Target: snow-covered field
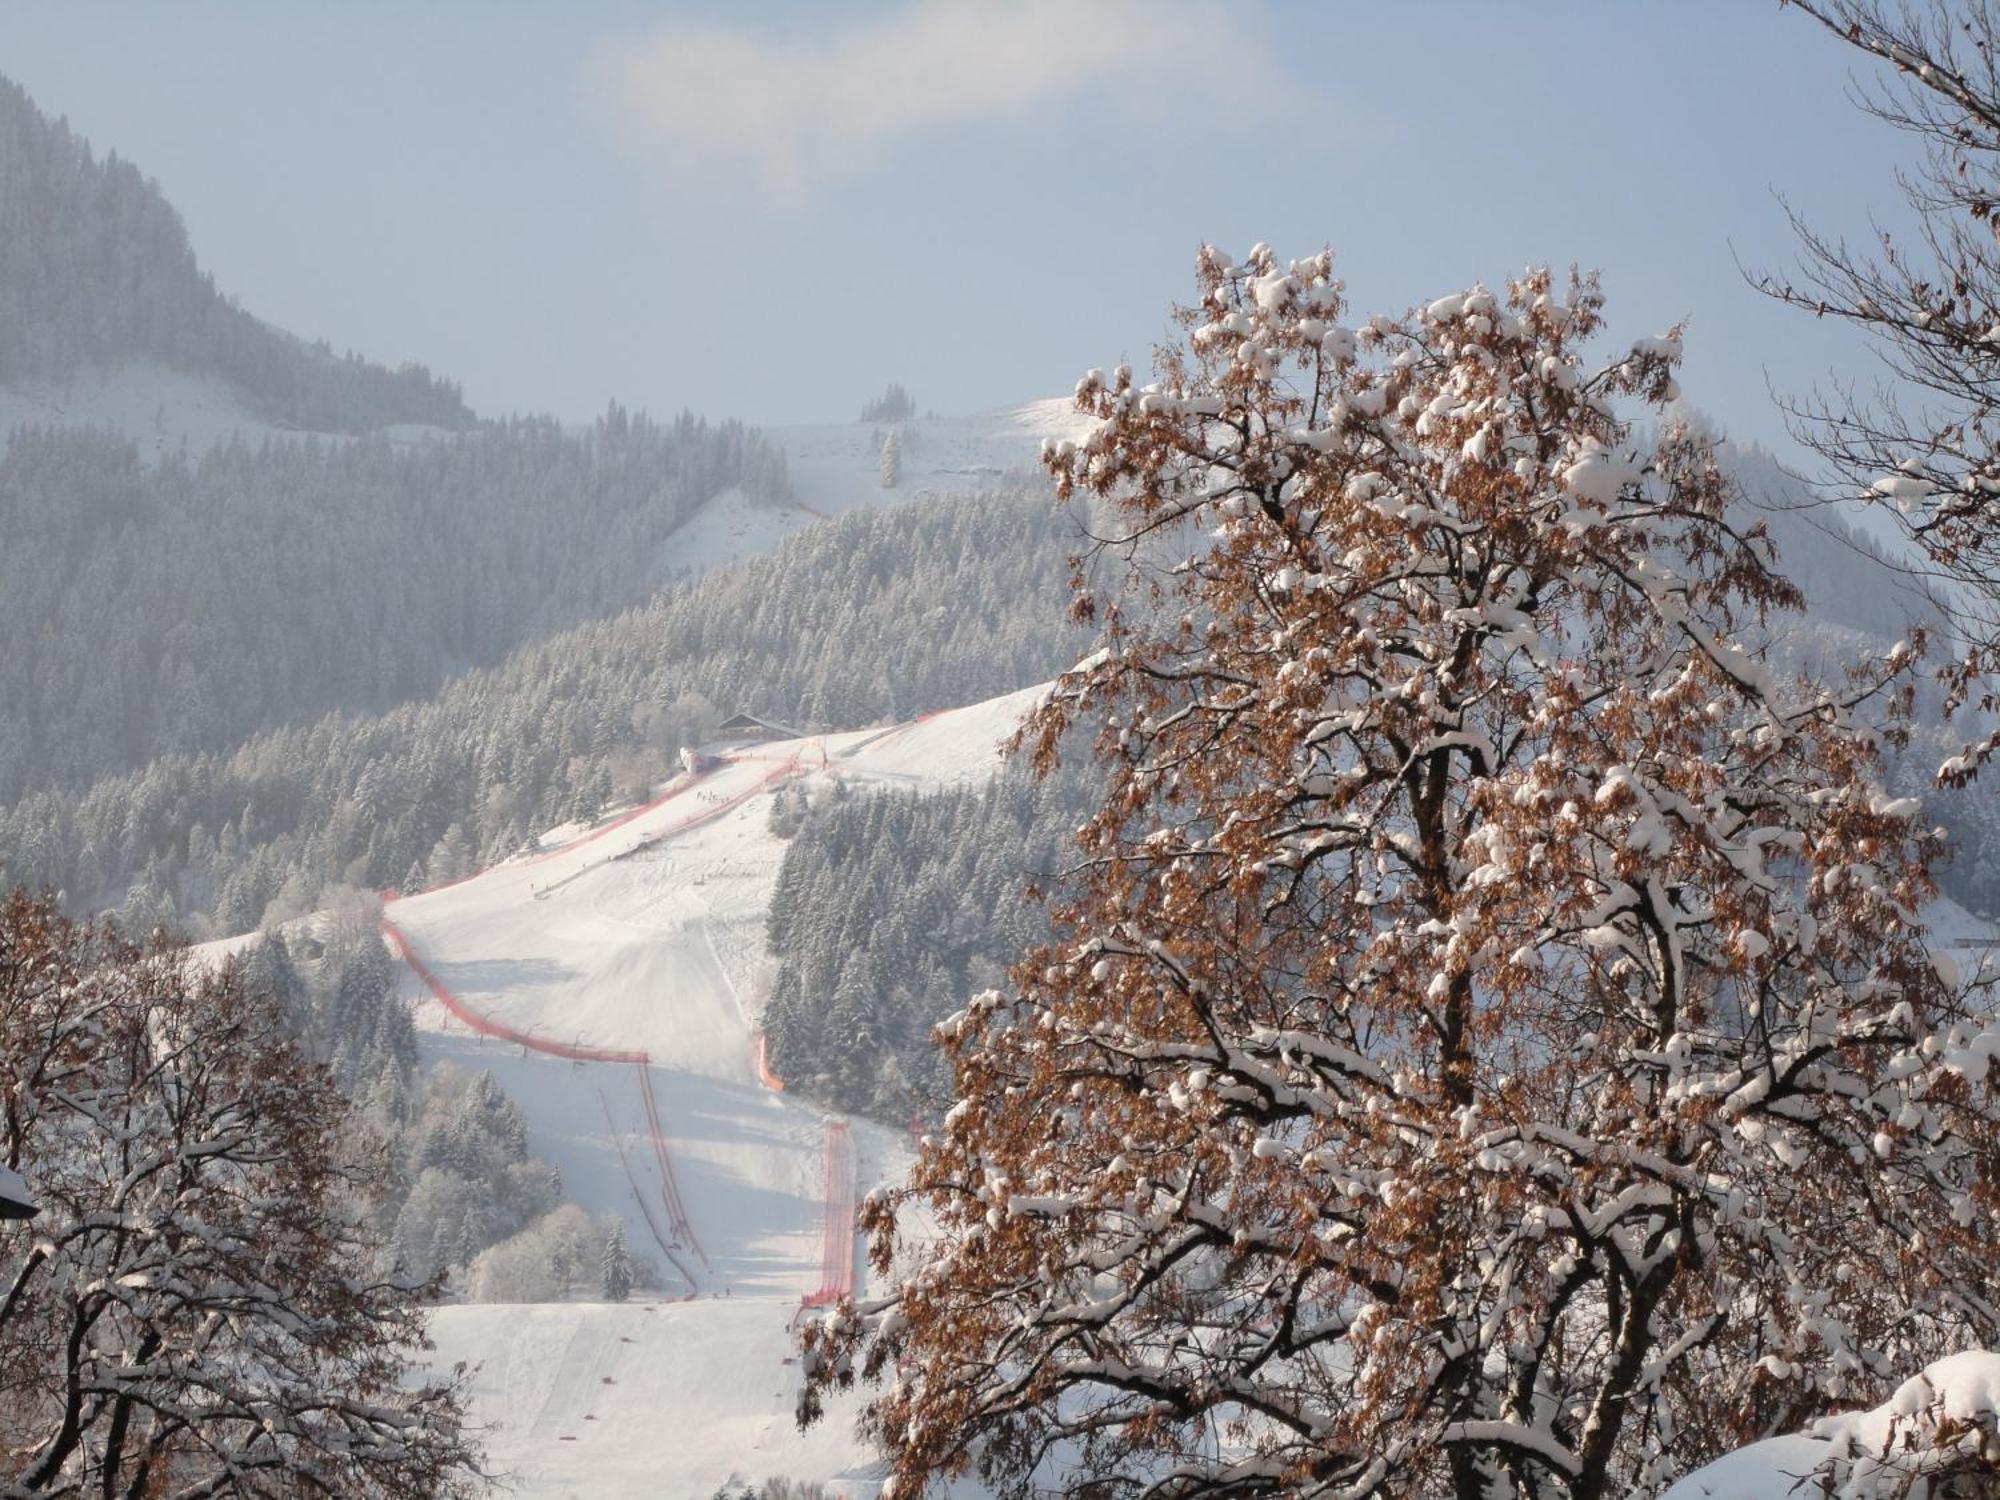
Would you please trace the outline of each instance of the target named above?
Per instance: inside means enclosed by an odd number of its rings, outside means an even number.
[[[732,488],[715,495],[664,542],[662,577],[671,577],[683,571],[697,575],[735,561],[772,552],[787,537],[817,522],[822,518],[798,506],[776,507],[755,504],[738,489]]]
[[[804,1435],[791,1423],[796,1387],[789,1328],[802,1300],[821,1286],[826,1120],[818,1109],[767,1087],[759,1079],[754,1028],[768,982],[762,927],[784,847],[768,830],[769,798],[780,784],[934,785],[992,773],[996,746],[1040,692],[1039,688],[897,727],[748,747],[710,774],[681,784],[642,815],[533,859],[509,862],[461,884],[391,902],[386,915],[432,976],[467,1010],[538,1040],[648,1054],[646,1070],[692,1243],[673,1246],[688,1274],[671,1267],[654,1232],[664,1216],[638,1064],[573,1061],[473,1033],[410,975],[426,1060],[489,1068],[524,1110],[534,1153],[561,1169],[567,1194],[592,1213],[622,1215],[630,1243],[662,1266],[663,1300],[622,1305],[449,1306],[435,1316],[436,1362],[475,1364],[474,1414],[487,1425],[491,1457],[527,1498],[706,1495],[731,1475],[832,1480],[845,1495],[873,1494],[867,1452],[853,1439],[851,1408]],[[899,1166],[905,1149],[894,1133],[855,1121],[856,1183],[863,1193]]]
[[[1039,451],[1044,438],[1081,438],[1095,425],[1094,420],[1078,414],[1069,398],[1050,398],[965,417],[926,417],[898,424],[898,478],[894,489],[881,484],[880,441],[888,429],[885,425],[859,422],[771,428],[766,433],[785,450],[794,493],[803,504],[824,515],[895,503],[929,494],[976,491],[991,488],[1010,475],[1039,473]]]
[[[755,504],[738,490],[726,490],[709,501],[665,543],[662,576],[703,572],[741,559],[773,552],[785,538],[822,520],[853,510],[892,506],[927,497],[986,489],[1010,477],[1039,481],[1039,451],[1043,438],[1078,437],[1088,430],[1092,420],[1079,416],[1068,399],[1054,398],[961,418],[922,417],[899,425],[898,483],[888,488],[881,483],[880,445],[886,426],[856,422],[772,428],[765,433],[786,452],[795,504],[776,507]]]
[[[920,418],[899,425],[899,472],[894,488],[881,483],[880,443],[886,427],[860,422],[772,428],[765,433],[785,451],[796,504],[779,507],[756,505],[735,488],[718,494],[667,540],[663,555],[663,576],[703,571],[774,550],[785,538],[824,519],[853,510],[887,507],[931,496],[982,490],[1013,476],[1039,482],[1039,452],[1043,438],[1079,437],[1092,425],[1066,399],[1054,398],[961,418]]]
[[[785,1364],[785,1308],[771,1297],[694,1302],[453,1307],[433,1320],[438,1359],[479,1365],[473,1390],[476,1413],[504,1423],[488,1434],[492,1464],[521,1496],[584,1500],[623,1497],[669,1500],[706,1496],[731,1474],[753,1477],[782,1473],[834,1479],[834,1488],[847,1496],[872,1493],[844,1421],[834,1420],[800,1435],[792,1418],[796,1368]]]
[[[147,362],[133,362],[109,371],[85,372],[66,382],[40,383],[16,389],[0,386],[0,448],[16,428],[28,426],[105,428],[122,434],[138,444],[148,461],[185,446],[193,454],[240,434],[251,443],[282,430],[250,412],[228,383]]]
[[[273,423],[251,411],[234,388],[220,379],[192,374],[147,361],[134,361],[107,371],[86,371],[67,381],[38,383],[15,388],[0,386],[0,452],[18,427],[96,427],[120,433],[138,445],[141,457],[149,462],[185,447],[191,456],[238,436],[253,445],[268,437],[303,437],[313,435]],[[382,429],[392,442],[417,443],[448,433],[446,429],[406,424]]]

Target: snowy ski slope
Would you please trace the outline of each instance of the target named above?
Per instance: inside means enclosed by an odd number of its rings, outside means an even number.
[[[894,488],[882,487],[879,442],[888,429],[884,425],[855,422],[769,428],[764,433],[785,451],[796,504],[781,507],[757,506],[733,488],[714,497],[665,543],[664,570],[699,573],[738,559],[773,551],[784,538],[825,518],[854,510],[884,507],[942,494],[980,491],[1023,476],[1040,484],[1039,453],[1043,438],[1082,438],[1095,422],[1078,414],[1068,398],[1051,398],[965,417],[926,417],[899,424],[899,475]]]
[[[405,965],[426,1059],[491,1069],[527,1116],[533,1152],[561,1169],[567,1195],[593,1213],[622,1215],[629,1242],[663,1269],[662,1300],[621,1305],[448,1306],[434,1317],[435,1361],[477,1365],[473,1398],[496,1464],[529,1500],[705,1495],[731,1476],[822,1478],[850,1497],[874,1494],[866,1452],[853,1440],[851,1409],[803,1436],[793,1428],[789,1327],[802,1305],[862,1274],[851,1222],[853,1200],[898,1167],[904,1149],[893,1133],[862,1121],[841,1122],[761,1081],[755,1025],[768,982],[762,927],[784,847],[767,829],[770,796],[784,783],[931,786],[992,774],[996,749],[1041,688],[894,727],[741,748],[709,773],[679,779],[650,807],[543,854],[509,862],[454,886],[390,901],[384,916],[416,965]]]
[[[803,1435],[792,1422],[797,1385],[790,1330],[801,1308],[862,1283],[864,1261],[850,1222],[856,1197],[902,1171],[908,1153],[897,1134],[864,1121],[839,1121],[777,1087],[762,1070],[756,1023],[771,979],[763,929],[784,846],[767,828],[771,796],[782,786],[934,787],[993,774],[998,744],[1046,689],[1039,687],[897,726],[734,748],[711,770],[671,782],[654,802],[589,829],[558,829],[553,847],[441,889],[390,900],[385,925],[409,958],[404,974],[426,1062],[489,1069],[524,1111],[533,1153],[561,1170],[567,1196],[594,1214],[621,1216],[629,1243],[661,1269],[661,1289],[624,1304],[448,1305],[433,1315],[434,1366],[473,1366],[472,1412],[485,1427],[491,1462],[523,1500],[632,1500],[707,1495],[726,1480],[781,1476],[828,1481],[839,1495],[869,1500],[879,1488],[869,1453],[854,1437],[852,1402]],[[1993,929],[1944,902],[1931,911],[1941,950],[1969,969],[1994,959]]]

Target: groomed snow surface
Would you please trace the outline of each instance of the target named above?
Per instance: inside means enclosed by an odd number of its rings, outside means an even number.
[[[889,728],[733,748],[718,768],[674,783],[644,812],[450,887],[389,902],[384,915],[431,979],[480,1022],[572,1051],[644,1052],[648,1062],[575,1061],[476,1033],[405,966],[426,1061],[490,1069],[526,1115],[532,1151],[561,1170],[567,1196],[594,1214],[620,1214],[630,1245],[660,1267],[661,1291],[624,1305],[450,1305],[433,1318],[434,1363],[474,1365],[473,1415],[486,1425],[490,1459],[526,1500],[632,1500],[707,1495],[730,1477],[822,1479],[849,1497],[875,1494],[871,1459],[853,1436],[853,1407],[837,1408],[809,1434],[795,1430],[791,1326],[802,1303],[824,1287],[829,1256],[864,1274],[851,1228],[830,1253],[824,1225],[830,1122],[819,1109],[759,1081],[755,1023],[770,981],[763,926],[784,846],[768,830],[770,796],[782,785],[930,787],[992,774],[997,748],[1041,688]],[[901,1168],[907,1154],[898,1134],[858,1120],[850,1126],[854,1188],[863,1193]],[[677,1196],[687,1232],[677,1232],[666,1204]]]
[[[794,492],[808,507],[825,514],[892,503],[928,494],[987,490],[1022,474],[1040,483],[1040,450],[1044,438],[1080,440],[1096,425],[1094,419],[1080,415],[1069,398],[1050,398],[965,417],[925,417],[895,424],[852,422],[766,429],[766,435],[783,447]],[[898,437],[897,484],[889,490],[881,486],[880,442],[893,425]]]

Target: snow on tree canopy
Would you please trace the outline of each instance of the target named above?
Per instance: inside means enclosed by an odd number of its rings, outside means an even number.
[[[1054,937],[940,1030],[960,1102],[923,1146],[909,1189],[867,1209],[878,1265],[902,1274],[896,1293],[806,1332],[809,1417],[821,1389],[896,1373],[867,1410],[906,1500],[974,1464],[993,1491],[1195,1496],[1657,1498],[1680,1473],[1756,1438],[1889,1393],[1899,1372],[2000,1334],[1990,1275],[2000,1184],[2000,1105],[1972,1060],[1988,1003],[1934,966],[1919,925],[1937,836],[1882,788],[1881,747],[1896,743],[1915,652],[1891,653],[1838,685],[1780,681],[1758,644],[1766,610],[1799,606],[1701,434],[1671,417],[1680,331],[1593,359],[1604,301],[1594,279],[1537,272],[1352,325],[1328,254],[1283,265],[1262,246],[1240,265],[1204,252],[1183,347],[1164,353],[1151,381],[1094,371],[1077,389],[1092,437],[1045,455],[1060,492],[1103,502],[1107,538],[1192,549],[1178,568],[1137,570],[1124,593],[1079,569],[1077,608],[1104,636],[1030,720],[1022,743],[1044,770],[1073,733],[1093,733],[1108,788],[1052,913]],[[903,1252],[899,1212],[924,1238]]]

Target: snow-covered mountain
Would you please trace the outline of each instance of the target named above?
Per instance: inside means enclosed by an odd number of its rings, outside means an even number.
[[[84,397],[106,415],[118,405],[118,393],[160,384],[152,375],[166,368],[211,385],[263,423],[330,432],[361,432],[407,422],[467,427],[473,420],[455,386],[414,365],[393,370],[307,342],[262,321],[224,295],[199,265],[179,214],[154,182],[112,151],[101,158],[61,120],[50,120],[18,85],[0,77],[0,202],[7,205],[0,231],[0,387],[65,406],[82,389],[107,384],[117,388],[109,398]],[[142,416],[164,421],[164,407],[156,402]],[[197,427],[215,417],[189,417]]]
[[[179,370],[141,358],[106,369],[90,369],[60,380],[26,378],[0,388],[0,449],[20,427],[89,427],[116,432],[130,439],[149,462],[184,448],[194,454],[239,436],[252,443],[292,431],[249,409],[239,391],[219,377]]]

